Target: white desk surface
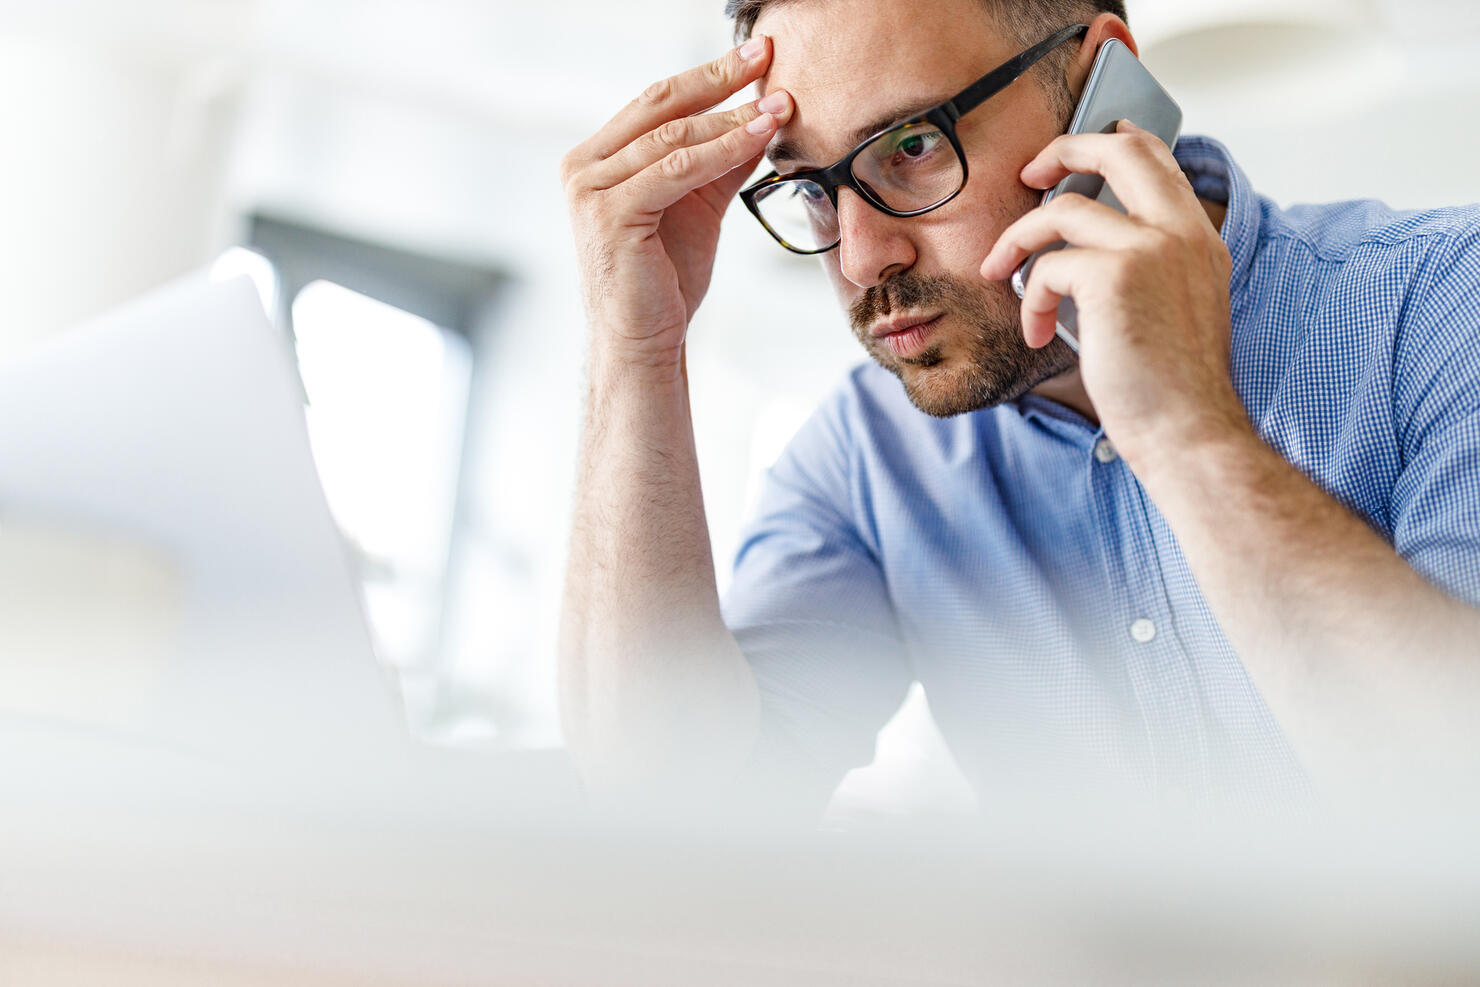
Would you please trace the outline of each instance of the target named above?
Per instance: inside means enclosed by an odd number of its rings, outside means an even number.
[[[1377,828],[1337,832],[1321,823],[1286,832],[1209,832],[1185,825],[1141,831],[1081,819],[1075,826],[992,823],[875,827],[870,833],[775,834],[602,829],[583,816],[573,775],[559,752],[423,759],[419,784],[400,782],[378,795],[334,794],[333,781],[295,807],[282,797],[260,799],[217,770],[180,756],[10,721],[0,737],[5,785],[0,806],[0,981],[7,984],[456,984],[561,985],[1104,983],[1261,983],[1393,978],[1409,984],[1480,974],[1480,865],[1473,850],[1455,854],[1474,827],[1436,827],[1422,839]]]

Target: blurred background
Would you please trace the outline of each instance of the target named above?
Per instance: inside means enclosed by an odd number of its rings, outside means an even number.
[[[413,731],[430,743],[501,749],[559,747],[553,652],[582,397],[584,332],[557,161],[649,82],[714,56],[731,43],[720,0],[416,0],[49,0],[44,4],[0,2],[0,360],[193,268],[251,276],[300,362],[315,457],[333,512],[351,546],[381,658],[400,675]],[[1283,204],[1371,196],[1405,208],[1480,200],[1480,139],[1470,117],[1480,102],[1480,34],[1473,0],[1129,0],[1130,19],[1146,61],[1184,106],[1187,130],[1224,140],[1260,190]],[[731,211],[712,290],[691,331],[690,367],[701,468],[722,589],[740,525],[763,472],[813,406],[860,356],[813,262],[781,252],[740,208]],[[886,733],[875,768],[849,780],[856,797],[894,806],[960,807],[970,800],[931,727],[924,699],[915,694]]]

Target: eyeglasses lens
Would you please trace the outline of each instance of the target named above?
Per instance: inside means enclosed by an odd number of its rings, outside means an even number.
[[[761,216],[772,232],[795,250],[816,251],[829,247],[838,241],[838,217],[831,201],[822,187],[812,181],[798,180],[779,182],[766,187],[756,195],[755,204]]]
[[[868,144],[853,161],[852,174],[859,183],[865,185],[884,205],[898,212],[911,212],[929,207],[944,201],[960,189],[964,175],[962,164],[951,141],[939,128],[927,122],[903,125],[886,132]]]
[[[910,123],[886,132],[864,146],[852,162],[852,177],[888,208],[903,213],[927,209],[952,197],[964,183],[964,168],[951,140],[937,127],[927,122]],[[794,250],[809,252],[827,249],[839,241],[839,221],[832,202],[822,187],[808,180],[776,182],[756,194],[755,206],[770,230]]]

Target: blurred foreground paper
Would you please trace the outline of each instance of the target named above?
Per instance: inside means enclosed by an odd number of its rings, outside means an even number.
[[[119,727],[131,727],[159,685],[181,623],[181,575],[177,563],[160,548],[121,536],[63,523],[8,516],[0,517],[0,710]]]

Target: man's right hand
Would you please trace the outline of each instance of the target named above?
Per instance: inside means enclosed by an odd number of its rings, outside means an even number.
[[[770,40],[760,36],[714,61],[651,85],[593,136],[566,155],[561,165],[581,271],[582,289],[595,345],[624,363],[667,372],[679,367],[686,328],[709,286],[723,213],[755,166],[774,132],[792,114],[792,99],[782,91],[726,112],[703,113],[765,74],[771,55]]]

